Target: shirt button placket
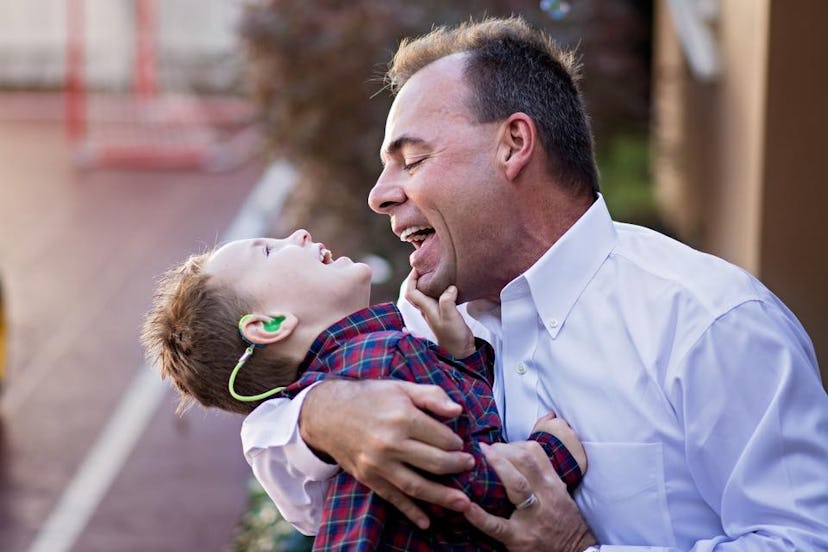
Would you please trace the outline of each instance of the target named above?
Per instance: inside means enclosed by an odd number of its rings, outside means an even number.
[[[519,362],[521,363],[518,363],[515,369],[518,374],[520,375],[524,375],[527,371],[527,365],[523,362]]]

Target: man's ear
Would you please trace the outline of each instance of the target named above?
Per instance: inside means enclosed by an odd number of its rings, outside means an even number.
[[[239,328],[245,339],[252,343],[260,345],[265,345],[277,342],[285,339],[290,336],[298,324],[298,320],[296,316],[291,313],[283,312],[275,312],[268,315],[258,314],[250,314],[243,316],[239,324]]]
[[[498,148],[498,161],[508,179],[512,181],[516,179],[531,159],[538,139],[536,125],[531,117],[521,112],[515,112],[502,123]]]

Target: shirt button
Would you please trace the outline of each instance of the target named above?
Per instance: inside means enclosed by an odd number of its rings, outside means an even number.
[[[549,327],[554,329],[555,328],[558,326],[558,320],[554,318],[550,318],[547,323]]]
[[[525,374],[527,371],[527,367],[525,363],[521,362],[516,367],[516,372],[521,375]]]

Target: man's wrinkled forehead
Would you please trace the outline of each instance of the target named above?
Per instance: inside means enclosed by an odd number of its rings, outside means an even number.
[[[426,66],[413,75],[400,90],[391,106],[386,122],[384,141],[380,151],[380,159],[395,154],[402,146],[423,144],[425,137],[417,130],[425,120],[441,119],[446,120],[459,118],[469,121],[475,120],[467,106],[468,90],[463,74],[467,54],[454,54],[437,60]]]

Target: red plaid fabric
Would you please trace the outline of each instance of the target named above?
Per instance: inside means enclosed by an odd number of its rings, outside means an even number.
[[[289,398],[313,383],[331,377],[355,379],[394,379],[438,385],[456,402],[463,406],[463,413],[457,418],[443,421],[464,440],[464,450],[475,456],[476,464],[472,470],[448,476],[428,476],[434,480],[463,490],[472,500],[491,513],[508,518],[514,509],[495,473],[489,466],[479,446],[480,442],[491,443],[503,441],[501,426],[492,391],[493,351],[487,343],[478,339],[476,353],[465,359],[456,359],[428,340],[417,338],[403,330],[403,320],[395,304],[385,303],[358,311],[328,329],[317,338],[301,366],[299,379],[282,393]],[[421,503],[431,521],[431,527],[425,531],[419,529],[394,507],[345,472],[341,472],[332,481],[327,494],[320,531],[314,542],[314,550],[337,550],[462,551],[503,550],[502,545],[472,527],[462,515],[431,504]],[[561,442],[548,433],[535,433],[531,437],[543,446],[557,472],[572,491],[580,482],[582,475],[574,459]]]

